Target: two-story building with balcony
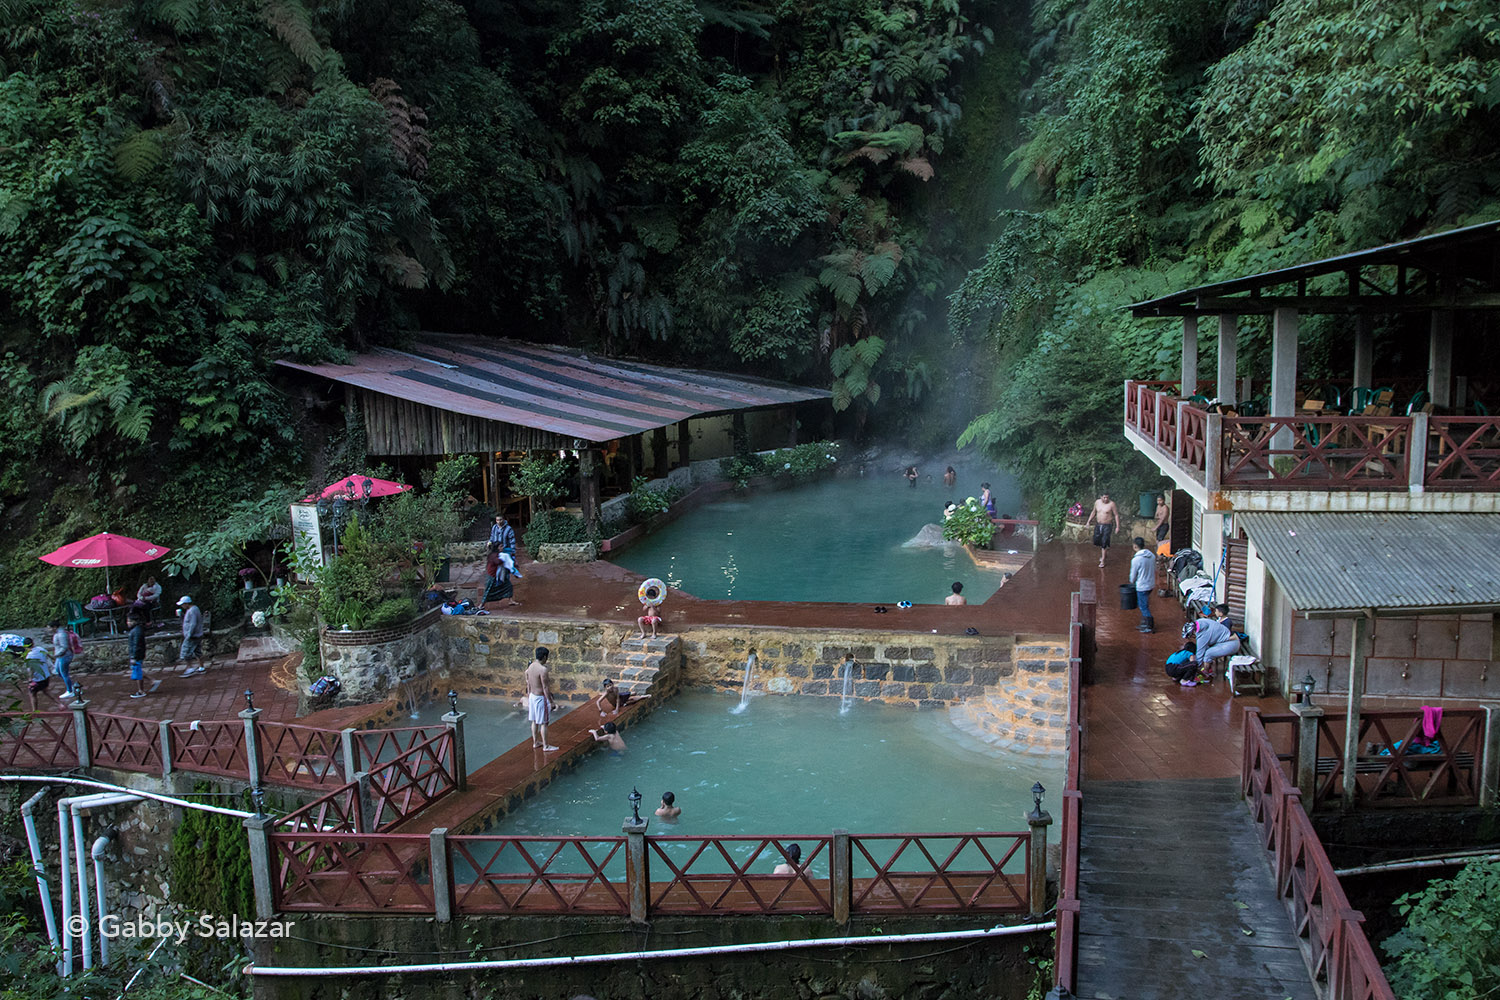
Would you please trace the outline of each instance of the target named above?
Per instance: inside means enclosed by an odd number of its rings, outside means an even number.
[[[1192,288],[1130,306],[1135,316],[1176,320],[1182,329],[1180,380],[1124,383],[1124,435],[1174,483],[1173,549],[1192,545],[1280,690],[1290,695],[1310,677],[1317,690],[1347,696],[1352,717],[1370,698],[1439,704],[1500,700],[1500,628],[1500,352],[1500,220],[1395,244]],[[1238,364],[1245,317],[1269,317],[1269,371],[1261,338],[1253,373]],[[1314,316],[1324,316],[1318,364],[1299,364],[1299,329]],[[1217,369],[1200,372],[1200,345]],[[1340,377],[1310,379],[1302,369]]]

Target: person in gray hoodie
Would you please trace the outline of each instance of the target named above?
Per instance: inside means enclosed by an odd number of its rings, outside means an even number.
[[[1138,630],[1143,633],[1154,633],[1154,621],[1150,608],[1150,596],[1155,587],[1156,577],[1155,556],[1146,546],[1144,538],[1138,536],[1133,539],[1135,550],[1130,565],[1130,580],[1136,591],[1141,620]]]

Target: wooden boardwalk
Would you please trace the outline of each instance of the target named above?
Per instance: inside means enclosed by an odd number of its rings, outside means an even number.
[[[1137,612],[1119,610],[1115,596],[1126,575],[1127,556],[1113,553],[1105,570],[1096,569],[1097,549],[1068,546],[1071,576],[1097,579],[1100,597],[1095,677],[1083,693],[1083,800],[1080,854],[1080,931],[1076,995],[1091,1000],[1149,1000],[1198,996],[1240,1000],[1316,1000],[1317,995],[1282,904],[1276,899],[1269,861],[1239,791],[1240,725],[1244,707],[1286,711],[1280,698],[1231,698],[1225,682],[1185,689],[1164,676],[1164,658],[1178,647],[1183,614],[1169,599],[1153,598],[1157,634],[1139,634]]]
[[[1081,910],[1077,996],[1094,1000],[1149,1000],[1198,996],[1226,1000],[1318,1000],[1286,914],[1273,889],[1272,873],[1239,793],[1238,779],[1198,779],[1085,782],[1080,868]]]

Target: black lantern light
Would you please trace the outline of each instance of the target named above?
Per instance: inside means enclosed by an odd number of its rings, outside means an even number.
[[[1300,685],[1303,704],[1309,706],[1312,704],[1311,698],[1315,687],[1315,680],[1310,671],[1304,678]]]
[[[447,694],[448,699],[450,703],[450,707],[453,714],[458,714],[457,699],[456,690],[450,689]]]
[[[245,701],[248,710],[254,710],[255,707],[253,701],[253,691],[247,688],[244,692]]]
[[[257,784],[252,790],[252,799],[254,803],[256,816],[265,816],[265,793],[263,788]]]
[[[632,822],[638,824],[642,821],[639,813],[639,807],[643,797],[637,788],[633,788],[632,792],[628,797],[632,810]]]
[[[1045,789],[1039,781],[1034,783],[1031,789],[1034,805],[1034,809],[1032,815],[1040,817],[1042,811],[1041,804]]]

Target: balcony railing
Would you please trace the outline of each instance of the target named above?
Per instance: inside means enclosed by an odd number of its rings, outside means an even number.
[[[1309,413],[1278,417],[1246,416],[1208,411],[1177,396],[1176,382],[1125,382],[1125,424],[1207,489],[1304,490],[1500,491],[1500,416],[1451,416],[1420,413],[1410,416],[1344,416]]]

